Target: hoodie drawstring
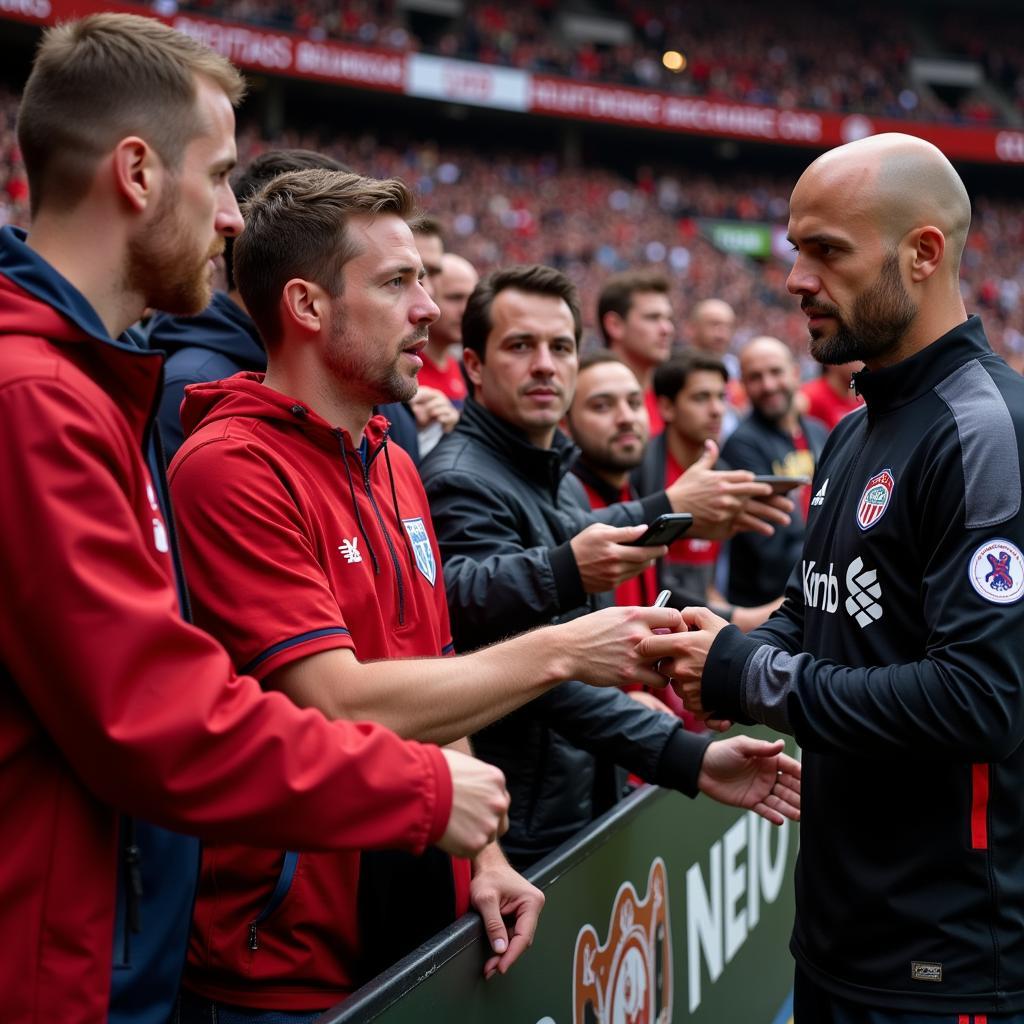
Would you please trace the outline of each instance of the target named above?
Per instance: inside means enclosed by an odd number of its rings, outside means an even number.
[[[394,510],[399,531],[402,537],[409,556],[410,571],[415,571],[416,566],[415,555],[399,509],[395,479],[390,458],[389,447],[385,440],[383,447],[389,475],[390,486]]]
[[[354,483],[348,461],[348,453],[345,448],[343,440],[339,436],[339,442],[350,490],[350,494],[358,528],[371,558],[375,575],[379,575],[380,570],[379,563],[363,523],[355,490]]]

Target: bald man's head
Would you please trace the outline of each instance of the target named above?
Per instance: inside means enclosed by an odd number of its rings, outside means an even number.
[[[831,365],[860,359],[874,367],[897,361],[936,339],[965,318],[958,280],[959,263],[970,222],[970,203],[962,182],[944,155],[930,144],[911,136],[888,133],[841,146],[817,158],[800,177],[790,200],[789,236],[798,253],[786,286],[801,297],[801,307],[808,317],[812,356]]]
[[[709,298],[699,302],[694,306],[691,316],[691,346],[701,351],[721,357],[729,350],[735,326],[735,311],[726,301],[716,298]]]
[[[794,398],[799,385],[799,372],[790,349],[778,339],[770,336],[761,336],[753,339],[743,347],[739,356],[741,381],[753,408],[770,422],[778,423],[792,414]]]
[[[885,133],[842,145],[825,153],[810,165],[799,180],[793,194],[796,201],[801,188],[824,188],[833,190],[851,204],[856,215],[869,215],[894,247],[910,230],[927,225],[937,226],[945,236],[948,270],[957,275],[971,219],[971,204],[966,188],[952,164],[936,146],[916,137],[898,133]]]
[[[440,317],[430,328],[430,338],[440,346],[461,345],[462,340],[461,323],[469,297],[479,280],[479,276],[474,266],[463,257],[453,253],[445,253],[440,259],[440,272],[436,280],[434,299],[440,310]]]

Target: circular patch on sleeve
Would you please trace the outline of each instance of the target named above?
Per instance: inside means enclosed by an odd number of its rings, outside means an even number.
[[[1024,596],[1024,556],[1016,545],[1004,539],[995,539],[982,544],[971,557],[968,572],[972,586],[983,598],[994,603],[1007,604],[1015,602]]]

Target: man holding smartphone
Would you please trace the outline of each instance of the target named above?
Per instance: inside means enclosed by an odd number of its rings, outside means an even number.
[[[717,444],[727,407],[726,392],[728,373],[723,362],[716,356],[696,351],[687,351],[659,366],[654,372],[654,389],[665,428],[664,433],[652,439],[631,479],[638,494],[648,495],[675,484],[694,465],[707,458],[709,447]],[[722,546],[720,539],[702,537],[691,532],[670,547],[666,556],[659,564],[659,582],[677,593],[696,595],[696,603],[713,606],[718,610],[731,607],[715,586],[715,575]],[[778,604],[777,600],[735,610],[733,621],[746,631],[762,622]]]
[[[725,536],[737,528],[737,517],[759,513],[776,518],[778,507],[754,502],[751,496],[771,493],[745,472],[717,473],[709,467],[713,452],[672,490],[593,513],[569,467],[576,450],[558,428],[575,391],[581,326],[577,292],[565,275],[547,266],[530,266],[498,271],[481,281],[470,298],[463,320],[464,364],[474,388],[458,426],[425,460],[421,469],[439,539],[456,650],[474,650],[522,628],[568,620],[613,603],[612,589],[642,571],[666,549],[629,546],[660,513],[676,510],[694,513],[696,531]],[[621,789],[619,765],[640,777],[694,795],[699,789],[716,795],[717,759],[727,752],[716,743],[694,758],[705,739],[681,732],[677,719],[643,707],[617,691],[594,691],[571,680],[474,735],[476,752],[506,770],[514,800],[505,847],[514,863],[531,863],[577,832],[617,799]]]
[[[752,470],[756,474],[812,477],[828,435],[828,428],[815,418],[799,414],[795,399],[799,383],[799,369],[790,349],[778,339],[765,336],[749,341],[740,352],[740,378],[752,409],[723,446],[722,457],[730,466]],[[795,507],[790,524],[777,530],[771,537],[736,536],[728,545],[729,564],[727,594],[730,601],[746,604],[762,604],[780,595],[795,564],[799,560],[809,508],[814,496],[809,485],[793,492]],[[822,480],[817,489],[825,488],[818,502],[824,500],[828,485]]]
[[[640,495],[630,475],[644,463],[646,452],[651,448],[662,448],[666,443],[666,435],[650,440],[642,390],[635,374],[618,356],[608,350],[599,350],[581,358],[575,394],[565,419],[565,427],[580,451],[571,469],[584,486],[591,508],[599,509],[618,502],[634,500]],[[708,603],[707,591],[682,589],[679,579],[668,579],[674,568],[665,557],[615,588],[615,599],[618,604],[648,603],[663,585],[673,591],[672,605],[676,607]],[[769,613],[767,609],[735,607],[723,602],[712,605],[717,613],[746,631],[759,625]],[[688,527],[664,539],[670,551],[688,532]],[[651,469],[652,490],[658,487],[656,472]]]

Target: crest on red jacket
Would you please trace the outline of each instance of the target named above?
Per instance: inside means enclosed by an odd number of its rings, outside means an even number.
[[[866,530],[875,525],[885,512],[891,499],[895,485],[895,481],[891,470],[886,468],[870,478],[866,485],[857,508],[857,522],[861,530]]]
[[[420,572],[433,587],[436,579],[436,562],[428,533],[421,517],[402,519],[403,524],[411,542],[417,567]]]
[[[672,958],[666,867],[661,857],[651,863],[645,899],[641,900],[630,882],[621,884],[612,907],[606,942],[602,945],[593,925],[584,925],[577,937],[574,960],[573,1024],[668,1024],[672,1019]]]

